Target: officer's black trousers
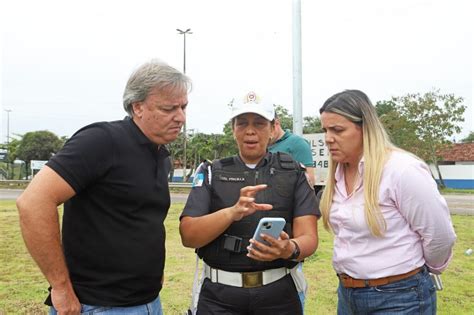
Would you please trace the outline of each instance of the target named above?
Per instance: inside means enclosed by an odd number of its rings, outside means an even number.
[[[197,314],[202,315],[222,314],[257,315],[275,314],[282,315],[298,315],[302,314],[302,307],[293,281],[290,274],[279,280],[264,286],[255,288],[242,288],[225,285],[217,283],[212,283],[209,279],[205,279],[200,292]]]

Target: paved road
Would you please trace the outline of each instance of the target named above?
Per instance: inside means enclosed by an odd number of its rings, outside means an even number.
[[[448,195],[444,195],[449,207],[452,214],[457,214],[474,215],[474,195],[457,195],[452,194]],[[18,189],[0,189],[0,199],[16,199],[20,194],[24,190]],[[172,203],[185,203],[187,198],[187,194],[171,194]]]
[[[0,189],[0,200],[3,200],[16,199],[20,194],[23,190],[21,189]]]
[[[451,213],[454,214],[459,214],[474,215],[474,195],[459,195],[452,194],[448,195],[444,195],[445,198],[447,202]]]

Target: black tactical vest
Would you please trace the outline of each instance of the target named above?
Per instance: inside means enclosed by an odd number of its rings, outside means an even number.
[[[285,230],[292,238],[292,229],[294,197],[297,181],[303,169],[288,154],[277,152],[279,153],[268,153],[256,169],[250,169],[236,156],[213,161],[211,168],[211,188],[212,192],[211,201],[211,212],[232,206],[237,202],[240,195],[240,189],[248,185],[267,184],[267,189],[257,193],[255,202],[273,204],[273,209],[269,211],[257,211],[253,214],[231,224],[223,234],[209,244],[198,250],[198,254],[210,267],[230,271],[258,271],[282,267],[293,268],[298,263],[281,259],[270,262],[262,262],[248,258],[246,249],[260,219],[264,217],[283,217],[287,222]]]

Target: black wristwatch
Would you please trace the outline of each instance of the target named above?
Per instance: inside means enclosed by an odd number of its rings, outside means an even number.
[[[294,250],[290,257],[289,256],[288,260],[295,260],[299,257],[301,252],[298,244],[296,241],[290,239],[290,240],[295,246]]]

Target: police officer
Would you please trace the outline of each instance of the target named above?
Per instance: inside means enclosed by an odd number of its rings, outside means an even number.
[[[314,253],[318,245],[317,220],[319,213],[316,207],[315,195],[305,177],[305,170],[288,155],[283,153],[269,153],[267,149],[274,127],[274,104],[264,102],[254,93],[250,91],[242,101],[233,102],[232,111],[232,129],[239,151],[239,155],[202,164],[195,175],[194,184],[180,219],[180,230],[183,246],[196,248],[199,257],[203,259],[205,280],[202,285],[196,314],[302,314],[302,309],[291,273],[295,271],[298,262]],[[263,238],[269,245],[251,239],[261,217],[284,217],[287,223],[278,240],[264,234]]]

